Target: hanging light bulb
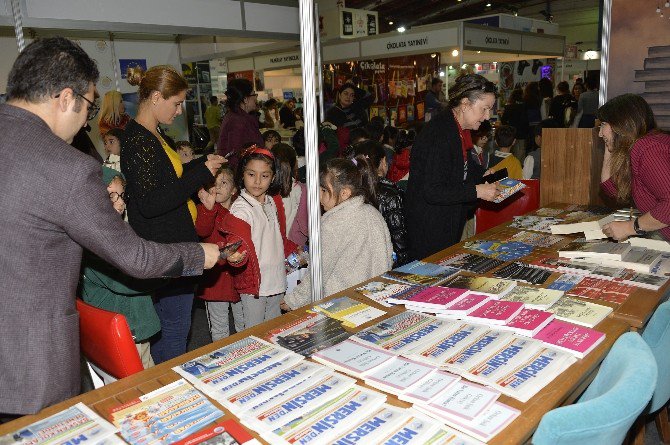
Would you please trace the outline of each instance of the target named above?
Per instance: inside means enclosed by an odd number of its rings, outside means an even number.
[[[666,1],[664,6],[667,8],[669,8],[670,6],[670,1]]]

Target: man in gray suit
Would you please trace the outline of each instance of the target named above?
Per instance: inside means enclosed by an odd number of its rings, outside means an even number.
[[[75,308],[75,297],[83,247],[126,273],[138,278],[199,275],[203,269],[212,267],[220,255],[216,245],[191,243],[159,244],[140,239],[112,208],[101,178],[101,166],[91,157],[68,145],[76,133],[97,110],[94,103],[95,85],[99,75],[96,65],[79,46],[64,38],[51,38],[34,41],[18,56],[8,77],[7,103],[0,107],[0,414],[29,414],[78,394],[80,384],[78,315]]]

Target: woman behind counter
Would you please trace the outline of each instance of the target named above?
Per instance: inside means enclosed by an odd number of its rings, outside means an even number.
[[[598,110],[597,117],[601,122],[599,136],[604,139],[605,149],[601,178],[601,186],[605,192],[623,202],[628,202],[632,199],[635,206],[643,214],[632,221],[617,221],[603,226],[603,233],[617,240],[623,240],[631,236],[643,236],[650,232],[657,232],[651,236],[657,236],[670,242],[670,146],[670,135],[658,130],[652,110],[642,97],[632,94],[625,94],[611,99]]]
[[[496,97],[495,85],[479,75],[469,74],[458,77],[449,92],[449,106],[431,119],[421,132],[413,145],[405,204],[411,259],[421,259],[459,242],[469,209],[476,204],[477,199],[494,200],[497,194],[496,184],[480,184],[484,169],[466,154],[473,146],[469,130],[477,130],[482,122],[489,119]]]

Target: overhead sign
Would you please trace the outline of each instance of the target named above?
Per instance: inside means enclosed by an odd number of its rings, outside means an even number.
[[[411,32],[361,41],[361,57],[375,57],[391,55],[403,53],[425,53],[426,51],[439,50],[446,48],[458,48],[458,29],[454,27],[412,33]]]
[[[484,28],[475,28],[464,26],[464,49],[491,50],[503,50],[506,52],[516,52],[521,51],[521,34],[506,32],[503,30],[490,27]]]
[[[553,36],[538,34],[532,35],[524,35],[522,39],[522,45],[521,49],[523,52],[530,53],[548,55],[564,56],[565,38],[564,36]]]
[[[280,53],[254,57],[255,67],[257,70],[301,66],[300,54],[297,52],[291,52],[289,53]]]

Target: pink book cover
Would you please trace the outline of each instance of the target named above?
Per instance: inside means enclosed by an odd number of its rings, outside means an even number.
[[[488,302],[479,308],[468,314],[468,319],[475,322],[479,322],[487,324],[507,324],[524,309],[524,304],[520,302],[516,302],[499,300],[494,300]]]
[[[557,347],[570,352],[581,358],[585,356],[605,338],[605,334],[596,330],[559,320],[554,320],[533,337],[549,345]]]
[[[465,289],[438,287],[429,287],[408,298],[405,302],[418,306],[435,307],[442,308],[449,304],[453,304],[463,299],[469,291]]]
[[[445,307],[440,313],[460,315],[466,315],[488,302],[491,298],[490,296],[474,293],[469,293],[457,301]]]
[[[507,323],[506,327],[522,335],[533,336],[551,322],[554,318],[554,314],[546,311],[534,309],[524,308],[521,312],[508,323]]]

